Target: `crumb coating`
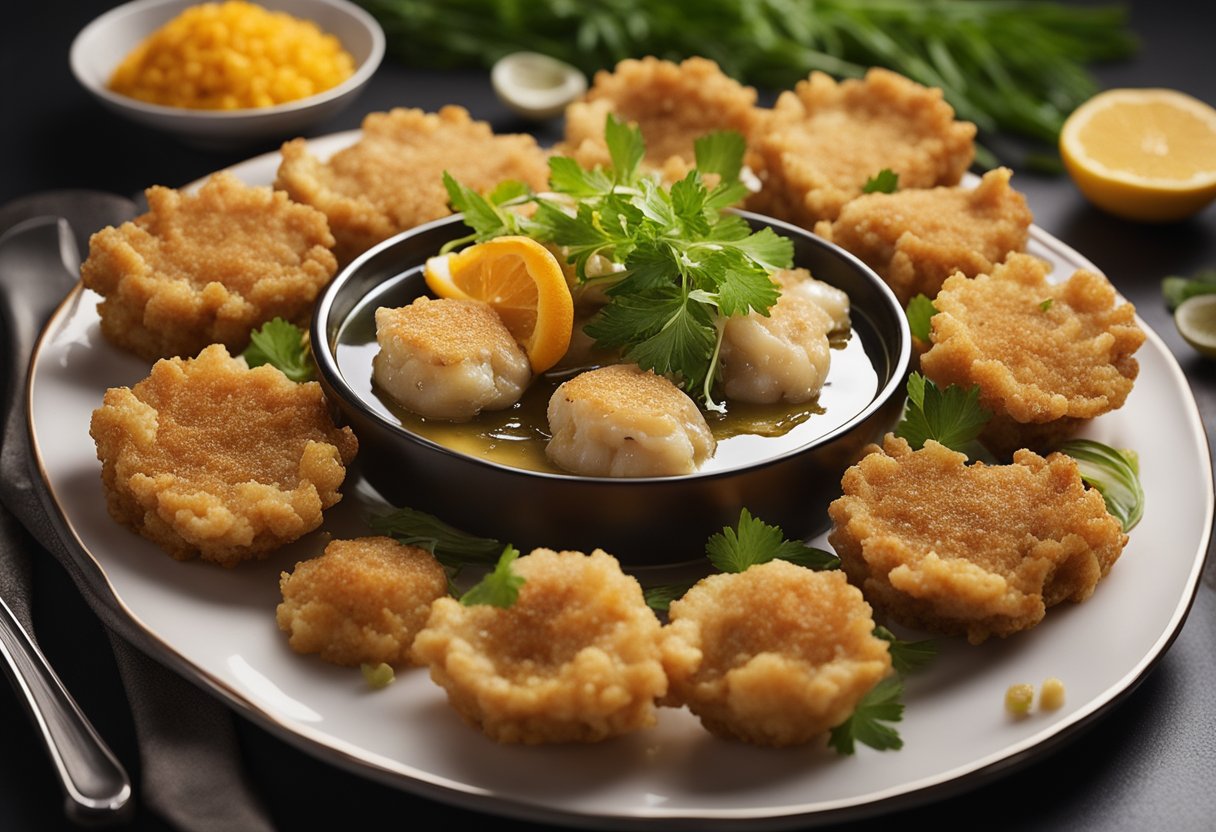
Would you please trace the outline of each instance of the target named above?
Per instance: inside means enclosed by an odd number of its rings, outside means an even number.
[[[712,734],[763,746],[788,746],[808,743],[848,719],[863,696],[892,670],[887,643],[873,635],[874,625],[869,604],[839,570],[817,572],[777,559],[738,573],[716,574],[704,579],[670,605],[669,620],[662,637],[663,658],[672,691],[663,704],[688,706]]]
[[[526,580],[513,607],[504,608],[483,605],[465,606],[453,598],[441,598],[434,603],[429,621],[414,641],[415,659],[429,666],[432,679],[446,690],[450,704],[468,722],[498,742],[528,744],[594,742],[652,726],[656,720],[656,700],[666,694],[667,682],[658,653],[659,620],[646,604],[638,581],[622,572],[617,559],[599,549],[591,553],[538,549],[514,562],[514,570]]]
[[[447,573],[431,553],[420,547],[402,544],[389,537],[377,536],[331,541],[320,556],[297,563],[293,572],[281,572],[280,587],[283,601],[276,608],[276,620],[280,629],[289,635],[290,648],[301,654],[317,654],[325,661],[346,666],[385,663],[396,666],[409,665],[413,640],[427,621],[433,600],[448,594]]]
[[[195,194],[157,186],[146,189],[149,211],[132,221],[93,233],[81,272],[82,284],[103,296],[98,308],[101,330],[110,342],[147,360],[195,355],[211,343],[222,343],[234,354],[246,349],[251,331],[277,316],[306,327],[316,297],[338,268],[325,215],[266,186],[249,187],[227,171],[212,175]]]
[[[846,202],[861,195],[865,182],[885,168],[898,173],[900,189],[956,185],[974,159],[975,124],[955,120],[954,110],[945,101],[940,89],[926,87],[888,70],[873,67],[863,78],[838,81],[817,70],[780,95],[774,107],[753,132],[750,146],[762,188],[745,203],[749,209],[812,229],[819,220],[835,220]]]
[[[452,214],[442,174],[447,170],[460,184],[485,194],[504,180],[520,180],[539,191],[548,187],[547,155],[530,134],[494,134],[488,122],[473,120],[465,108],[449,104],[433,114],[414,108],[395,108],[386,112],[369,113],[363,120],[360,140],[323,162],[310,153],[305,139],[292,139],[281,146],[282,158],[274,184],[298,201],[315,207],[326,215],[337,242],[336,253],[340,262],[345,264],[370,247],[402,231]]]
[[[986,172],[977,187],[950,186],[861,195],[845,204],[835,222],[820,221],[813,231],[858,256],[888,283],[903,306],[918,293],[933,299],[946,279],[957,272],[972,277],[990,270],[1012,253],[1026,250],[1033,217],[1022,194],[1010,187],[1011,171],[1005,167]]]
[[[226,566],[261,557],[320,526],[323,511],[341,500],[339,490],[358,443],[350,428],[334,426],[318,383],[295,384],[270,365],[248,369],[243,360],[232,358],[222,345],[211,345],[193,359],[166,359],[156,362],[147,378],[130,388],[109,388],[91,418],[90,433],[95,441],[110,515],[182,560],[198,557]]]
[[[967,458],[929,439],[924,448],[914,452],[905,440],[888,434],[882,449],[874,448],[842,477],[842,495],[828,507],[833,526],[828,537],[852,583],[859,586],[877,613],[903,625],[945,635],[964,635],[975,645],[993,636],[1005,637],[1039,624],[1048,608],[1065,601],[1084,602],[1119,557],[1128,539],[1119,522],[1107,512],[1101,493],[1085,487],[1073,458],[1055,452],[1045,458],[1021,449],[1009,465],[967,464]]]
[[[951,383],[966,387],[979,384],[981,403],[995,414],[980,438],[997,454],[1005,457],[1022,447],[1043,451],[1074,434],[1087,421],[1124,405],[1140,369],[1134,354],[1146,339],[1131,303],[1123,302],[1105,276],[1080,269],[1059,285],[1047,282],[1047,264],[1027,254],[1015,254],[988,273],[970,279],[960,275],[948,278],[934,302],[937,313],[931,318],[931,347],[920,359],[921,372],[941,388]]]
[[[746,138],[751,133],[757,117],[755,88],[744,86],[724,73],[716,62],[702,57],[691,57],[678,63],[650,56],[620,61],[612,71],[599,70],[584,98],[566,107],[564,141],[560,150],[588,169],[612,164],[605,137],[605,122],[610,113],[640,129],[647,148],[643,166],[661,172],[666,182],[681,179],[695,166],[694,142],[705,134],[722,130],[734,130]]]

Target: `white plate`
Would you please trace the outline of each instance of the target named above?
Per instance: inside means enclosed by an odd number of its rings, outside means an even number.
[[[317,532],[263,561],[227,570],[199,561],[179,563],[108,517],[88,421],[107,387],[131,385],[147,375],[148,365],[111,347],[99,333],[95,294],[78,288],[53,316],[33,357],[29,406],[38,463],[101,593],[132,620],[166,661],[252,718],[313,754],[388,784],[461,806],[506,815],[587,827],[783,828],[869,815],[960,790],[1045,752],[1136,685],[1179,631],[1196,590],[1213,519],[1213,485],[1206,438],[1192,394],[1174,358],[1153,331],[1139,353],[1141,374],[1124,408],[1094,421],[1088,436],[1139,452],[1147,509],[1120,560],[1089,601],[1052,608],[1043,623],[1029,632],[973,648],[960,640],[940,640],[942,652],[930,668],[907,679],[902,751],[878,752],[861,746],[851,758],[821,747],[766,751],[712,738],[687,711],[666,709],[653,730],[595,746],[527,748],[495,744],[459,720],[423,669],[400,671],[395,685],[373,693],[358,672],[292,653],[274,621],[279,572],[321,551],[324,537]],[[1061,709],[1012,720],[1003,711],[1004,690],[1014,682],[1040,683],[1052,675],[1065,681],[1068,699]],[[362,483],[350,482],[345,500],[328,514],[327,530],[342,535],[367,533],[360,517],[377,499]],[[1056,263],[1056,275],[1093,264],[1035,228],[1031,251]],[[252,184],[271,182],[278,158],[273,154],[238,165],[234,172]],[[316,151],[324,155],[354,138],[349,132],[316,141]]]

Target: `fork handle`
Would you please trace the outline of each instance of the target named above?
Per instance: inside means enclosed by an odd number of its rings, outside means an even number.
[[[20,693],[42,735],[64,790],[66,811],[69,817],[80,824],[95,825],[119,822],[127,818],[132,791],[127,773],[62,684],[45,657],[6,603],[0,598],[0,651],[14,686]]]

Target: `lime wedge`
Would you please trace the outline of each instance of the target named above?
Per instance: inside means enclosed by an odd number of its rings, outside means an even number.
[[[1205,294],[1191,297],[1179,305],[1175,311],[1174,317],[1176,326],[1183,339],[1200,353],[1208,357],[1216,358],[1216,294]]]

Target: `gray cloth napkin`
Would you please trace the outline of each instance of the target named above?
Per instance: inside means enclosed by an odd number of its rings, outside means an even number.
[[[75,283],[79,252],[86,251],[88,233],[133,217],[135,204],[116,196],[91,192],[62,191],[26,198],[0,209],[0,373],[0,403],[4,419],[0,467],[0,591],[30,633],[34,633],[30,605],[32,576],[31,559],[47,551],[63,565],[95,614],[106,627],[131,708],[140,755],[141,782],[134,785],[136,801],[182,832],[269,832],[275,827],[242,773],[234,715],[222,702],[149,656],[139,644],[147,637],[104,596],[96,591],[85,570],[92,568],[70,551],[57,512],[34,469],[24,411],[24,393],[30,355],[41,326]],[[21,246],[11,245],[22,234]]]

